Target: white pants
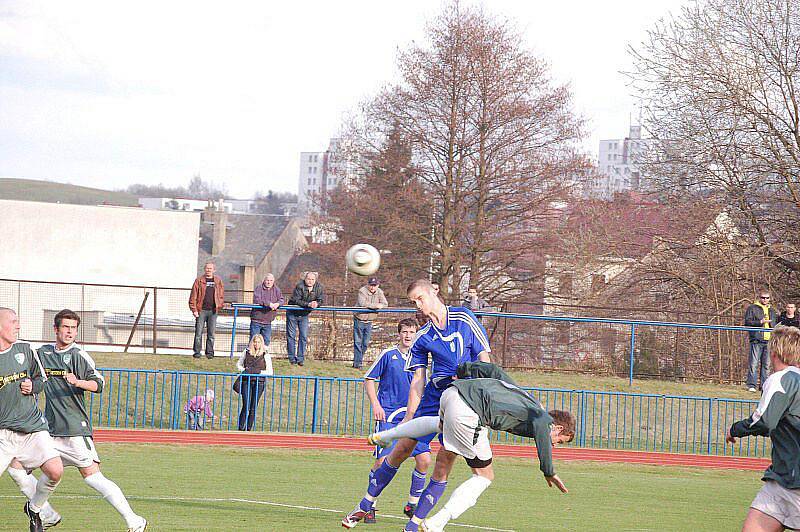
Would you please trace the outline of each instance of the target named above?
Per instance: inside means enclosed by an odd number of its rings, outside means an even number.
[[[480,425],[479,417],[463,400],[455,387],[450,387],[444,391],[441,397],[439,414],[442,424],[442,441],[445,449],[468,459],[488,460],[492,458],[492,452],[488,438],[488,431],[486,427]]]

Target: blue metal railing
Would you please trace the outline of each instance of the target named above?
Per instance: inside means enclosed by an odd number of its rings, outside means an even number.
[[[768,457],[770,450],[769,439],[760,437],[743,438],[734,446],[724,443],[725,432],[732,423],[749,416],[758,401],[734,399],[544,388],[527,388],[546,408],[572,411],[577,421],[575,445],[580,447],[759,457]],[[184,407],[192,397],[204,395],[206,390],[214,390],[213,417],[200,414],[205,430],[237,430],[243,399],[231,389],[239,374],[121,369],[101,369],[107,383],[102,394],[88,394],[88,408],[94,427],[169,429],[187,429]],[[252,421],[254,431],[366,436],[373,428],[372,408],[363,388],[363,379],[305,376],[268,376],[264,378],[263,394],[255,406],[255,416]],[[528,445],[527,439],[504,433],[494,433],[493,442]]]
[[[633,383],[634,378],[636,333],[637,327],[665,327],[681,329],[728,331],[752,331],[763,332],[765,328],[691,323],[625,319],[569,316],[556,316],[501,312],[492,312],[476,311],[475,314],[480,317],[486,317],[553,322],[588,323],[625,325],[629,326],[630,334],[628,370],[629,385]],[[314,311],[343,312],[352,312],[365,311],[383,313],[416,313],[415,309],[405,308],[365,309],[361,307],[335,307],[321,306]],[[232,358],[236,347],[235,343],[238,317],[240,309],[264,309],[264,306],[251,304],[236,303],[232,305],[234,311],[231,341],[230,357]],[[280,310],[309,310],[298,306],[288,305],[280,307]]]

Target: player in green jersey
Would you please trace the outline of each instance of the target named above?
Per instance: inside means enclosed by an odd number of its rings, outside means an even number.
[[[60,481],[63,471],[63,466],[54,442],[48,431],[47,421],[37,406],[35,397],[44,387],[42,368],[29,344],[17,341],[20,327],[17,312],[0,306],[0,476],[14,460],[29,469],[41,468],[42,474],[40,482],[35,482],[24,510],[30,519],[30,532],[38,532],[44,529],[39,513],[46,504],[48,498]]]
[[[65,309],[55,315],[54,326],[56,341],[54,345],[44,345],[37,351],[48,378],[44,388],[46,399],[45,413],[51,434],[64,465],[77,467],[85,482],[104,497],[121,515],[126,522],[129,532],[143,532],[148,521],[134,513],[120,488],[100,471],[100,460],[93,441],[93,433],[89,414],[84,404],[84,392],[101,393],[104,385],[104,378],[96,369],[94,362],[88,354],[75,344],[80,318],[75,312]],[[23,493],[29,497],[35,489],[36,482],[19,463],[15,463],[9,470]],[[48,505],[41,511],[45,527],[61,520],[59,514]]]

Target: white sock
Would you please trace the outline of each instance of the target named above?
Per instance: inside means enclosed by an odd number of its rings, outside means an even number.
[[[433,433],[437,433],[439,428],[439,416],[423,416],[400,424],[393,428],[376,433],[377,437],[382,441],[389,442],[402,438],[418,438]]]
[[[22,494],[30,501],[35,495],[37,482],[36,478],[31,474],[29,474],[24,470],[13,468],[8,469],[9,474],[19,488]],[[51,515],[55,514],[55,511],[48,501],[41,508],[40,514],[43,519],[47,519]]]
[[[46,504],[49,497],[58,485],[60,481],[52,481],[46,474],[42,473],[37,482],[35,491],[30,500],[30,508],[35,512],[39,513]]]
[[[472,477],[461,484],[454,490],[444,507],[427,521],[437,528],[443,528],[452,519],[457,518],[476,503],[478,498],[490,485],[491,481],[479,475],[473,475]]]
[[[121,515],[125,520],[129,528],[133,528],[140,524],[142,518],[133,512],[121,489],[112,481],[106,478],[100,471],[84,478],[87,484],[103,496]]]

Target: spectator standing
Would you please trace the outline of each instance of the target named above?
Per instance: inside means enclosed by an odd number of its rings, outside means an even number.
[[[474,287],[470,287],[467,294],[464,299],[462,306],[476,312],[487,310],[493,308],[485,300],[480,298],[477,293],[477,289]],[[483,320],[481,316],[477,316],[479,320]]]
[[[778,319],[778,324],[788,326],[796,327],[800,328],[800,318],[796,313],[796,305],[793,303],[787,303],[785,307],[785,311],[781,313]]]
[[[253,302],[254,304],[268,307],[265,309],[252,309],[250,317],[250,342],[256,334],[260,334],[263,338],[265,346],[268,346],[271,338],[272,326],[272,322],[276,315],[276,310],[285,303],[281,290],[275,284],[275,279],[273,273],[268,273],[260,284],[255,288]]]
[[[302,310],[286,310],[286,330],[288,358],[291,364],[304,365],[304,357],[306,349],[309,324],[309,313],[323,304],[324,298],[323,289],[318,280],[318,274],[314,272],[306,272],[303,278],[294,289],[288,304],[302,307]]]
[[[372,321],[378,314],[374,312],[358,312],[354,314],[353,330],[354,352],[353,367],[358,369],[362,368],[363,356],[367,349],[370,340],[372,329]],[[388,303],[376,277],[370,277],[367,284],[358,290],[357,306],[375,310],[388,307]]]
[[[748,327],[760,327],[765,331],[749,331],[749,349],[748,370],[746,384],[750,392],[755,392],[766,380],[769,374],[769,350],[768,345],[771,335],[771,330],[777,322],[778,314],[770,304],[771,297],[769,291],[762,290],[757,301],[747,307],[744,318],[744,325]]]
[[[207,389],[204,395],[193,396],[185,405],[184,410],[187,418],[187,430],[203,430],[205,419],[213,420],[214,416],[211,406],[215,398],[215,394],[213,390]]]
[[[257,404],[265,389],[266,381],[264,376],[273,374],[273,370],[271,358],[267,351],[266,344],[263,338],[259,333],[251,338],[248,348],[244,351],[237,364],[237,369],[245,374],[241,376],[240,391],[242,398],[242,405],[238,420],[238,431],[252,431],[255,421]]]
[[[214,358],[214,343],[217,312],[223,308],[224,302],[224,285],[222,279],[215,274],[215,266],[213,262],[207,262],[204,267],[204,274],[198,277],[194,282],[190,293],[189,306],[196,320],[193,348],[193,358],[201,358],[203,326],[206,326],[206,342],[205,349],[206,357],[210,359]]]

